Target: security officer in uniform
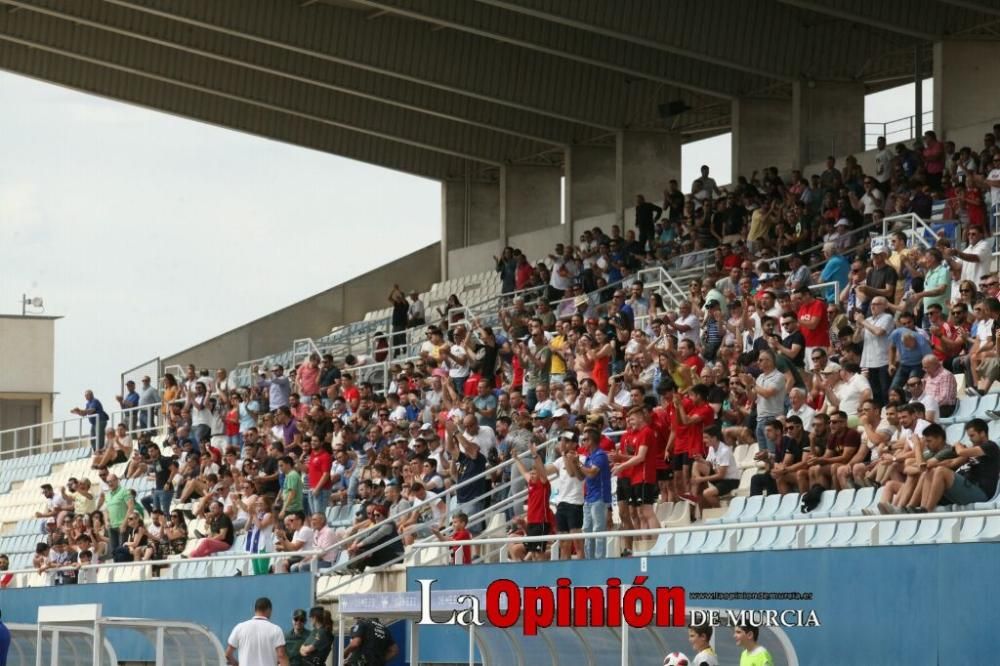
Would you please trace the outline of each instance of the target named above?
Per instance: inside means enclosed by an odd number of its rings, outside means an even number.
[[[300,653],[300,649],[309,633],[306,626],[307,615],[305,610],[301,609],[297,609],[293,612],[292,619],[292,627],[285,635],[285,645],[289,666],[303,666],[304,662]]]
[[[398,654],[398,647],[385,625],[380,622],[378,618],[359,618],[351,631],[351,641],[345,649],[345,658],[347,666],[383,666],[390,660]]]

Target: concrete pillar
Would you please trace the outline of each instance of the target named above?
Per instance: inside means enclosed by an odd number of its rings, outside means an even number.
[[[681,171],[681,139],[680,134],[662,131],[623,130],[618,132],[616,138],[616,209],[619,223],[623,225],[623,233],[627,228],[634,228],[634,220],[631,212],[634,208],[636,195],[641,194],[649,201],[659,203],[670,179],[679,179]]]
[[[839,82],[807,81],[793,84],[792,121],[794,135],[798,137],[798,162],[791,165],[796,168],[823,161],[829,155],[840,157],[848,154],[864,152],[864,84],[860,82]]]
[[[992,125],[1000,120],[1000,108],[997,104],[996,70],[995,64],[1000,56],[1000,43],[993,41],[945,41],[935,43],[933,50],[933,76],[934,80],[933,101],[934,127],[939,139],[955,141],[957,147],[969,146],[975,149],[981,149],[983,134],[992,131]]]
[[[613,213],[616,209],[616,185],[615,152],[614,146],[570,146],[566,152],[566,163],[567,221],[573,221]]]
[[[468,177],[463,180],[442,182],[442,225],[441,262],[442,280],[448,279],[448,252],[457,249],[497,239],[501,231],[501,210],[500,183],[475,181]]]
[[[793,132],[793,109],[791,100],[772,97],[744,97],[732,101],[732,167],[731,182],[736,183],[739,175],[750,177],[754,170],[761,171],[768,167],[776,166],[781,174],[789,171],[798,158],[798,143]],[[681,188],[689,188],[691,183],[683,183]]]
[[[560,225],[562,209],[562,169],[558,167],[538,166],[507,166],[501,168],[504,196],[505,222],[505,232],[501,241],[505,244],[510,236],[516,235]]]

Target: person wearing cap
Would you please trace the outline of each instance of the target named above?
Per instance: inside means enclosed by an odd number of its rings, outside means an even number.
[[[883,244],[878,244],[871,250],[872,266],[865,279],[865,284],[858,287],[858,291],[867,298],[868,304],[875,298],[880,296],[891,302],[894,300],[899,275],[894,267],[888,263],[889,249]]]
[[[352,573],[360,573],[367,567],[376,567],[398,560],[404,554],[404,541],[400,539],[396,523],[388,518],[388,509],[385,504],[375,503],[371,507],[373,526],[364,532],[362,537],[354,541],[347,549],[351,561],[346,568]]]
[[[305,663],[299,651],[309,633],[306,626],[307,616],[306,611],[302,609],[296,609],[292,615],[292,626],[285,635],[285,648],[288,655],[288,662],[289,666],[304,666]]]
[[[557,534],[580,533],[583,525],[584,483],[585,477],[582,470],[583,458],[578,452],[577,437],[574,431],[566,430],[560,433],[557,445],[551,447],[554,451],[554,462],[544,465],[545,474],[550,477],[555,476],[555,489],[558,502],[555,515],[556,521],[556,530]],[[559,559],[570,559],[575,553],[579,559],[584,556],[583,540],[565,540],[558,542]]]

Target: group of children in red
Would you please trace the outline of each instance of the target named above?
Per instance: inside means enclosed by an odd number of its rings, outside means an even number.
[[[612,466],[611,472],[617,479],[617,496],[622,529],[655,529],[661,526],[655,514],[655,504],[659,499],[668,500],[677,497],[695,504],[698,488],[692,486],[691,466],[696,462],[704,460],[707,450],[704,431],[715,423],[715,413],[708,401],[708,388],[703,385],[694,385],[687,396],[681,396],[671,381],[666,379],[659,384],[660,405],[650,409],[644,405],[630,407],[627,417],[627,430],[623,433],[617,446],[607,437],[602,437],[601,445],[608,453]],[[550,507],[550,485],[541,456],[534,450],[535,462],[529,473],[526,524],[526,536],[540,536],[554,532],[555,519]],[[545,545],[538,541],[526,543],[527,559],[540,559]],[[624,538],[623,556],[632,555],[632,538]]]

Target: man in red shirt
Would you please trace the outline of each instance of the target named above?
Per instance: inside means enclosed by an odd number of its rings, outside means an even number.
[[[538,451],[536,445],[532,442],[530,449],[533,465],[530,469],[525,466],[518,455],[514,457],[515,463],[518,467],[528,486],[527,509],[527,525],[526,536],[542,536],[549,533],[549,513],[550,484],[545,470],[544,461]],[[532,561],[541,560],[546,543],[539,541],[525,543],[526,549],[525,561]]]
[[[324,443],[316,436],[312,436],[309,443],[310,450],[308,454],[307,469],[310,489],[310,509],[312,513],[320,512],[324,514],[328,505],[332,488],[332,484],[330,475],[332,464],[332,450],[329,443]]]
[[[800,296],[800,305],[796,313],[799,321],[799,327],[805,341],[806,353],[804,358],[807,370],[812,370],[812,353],[815,348],[822,348],[828,352],[831,343],[829,333],[830,326],[827,314],[827,305],[825,301],[814,297],[808,287],[802,286],[794,291]]]
[[[661,502],[676,501],[672,480],[673,474],[669,461],[669,455],[667,451],[671,432],[671,425],[675,418],[673,406],[674,382],[667,377],[663,377],[657,387],[657,392],[660,398],[660,405],[653,409],[650,418],[650,425],[657,436],[657,481],[660,491]]]
[[[352,413],[356,412],[360,404],[361,396],[358,387],[355,385],[353,375],[349,372],[343,372],[341,378],[341,395],[347,404]]]
[[[659,527],[654,508],[658,492],[656,481],[656,435],[648,423],[648,417],[644,407],[633,407],[628,414],[628,429],[622,436],[622,452],[612,469],[612,473],[620,477],[630,475],[631,495],[629,504],[632,513],[633,529],[655,529]],[[631,539],[627,539],[629,544],[627,550],[631,551]]]
[[[696,501],[690,494],[688,485],[691,466],[696,455],[705,456],[703,434],[704,428],[711,426],[715,421],[714,409],[708,404],[709,390],[705,384],[697,384],[689,390],[690,397],[683,398],[678,394],[674,393],[675,426],[672,432],[673,438],[671,466],[674,471],[674,486],[678,495],[687,501]]]

